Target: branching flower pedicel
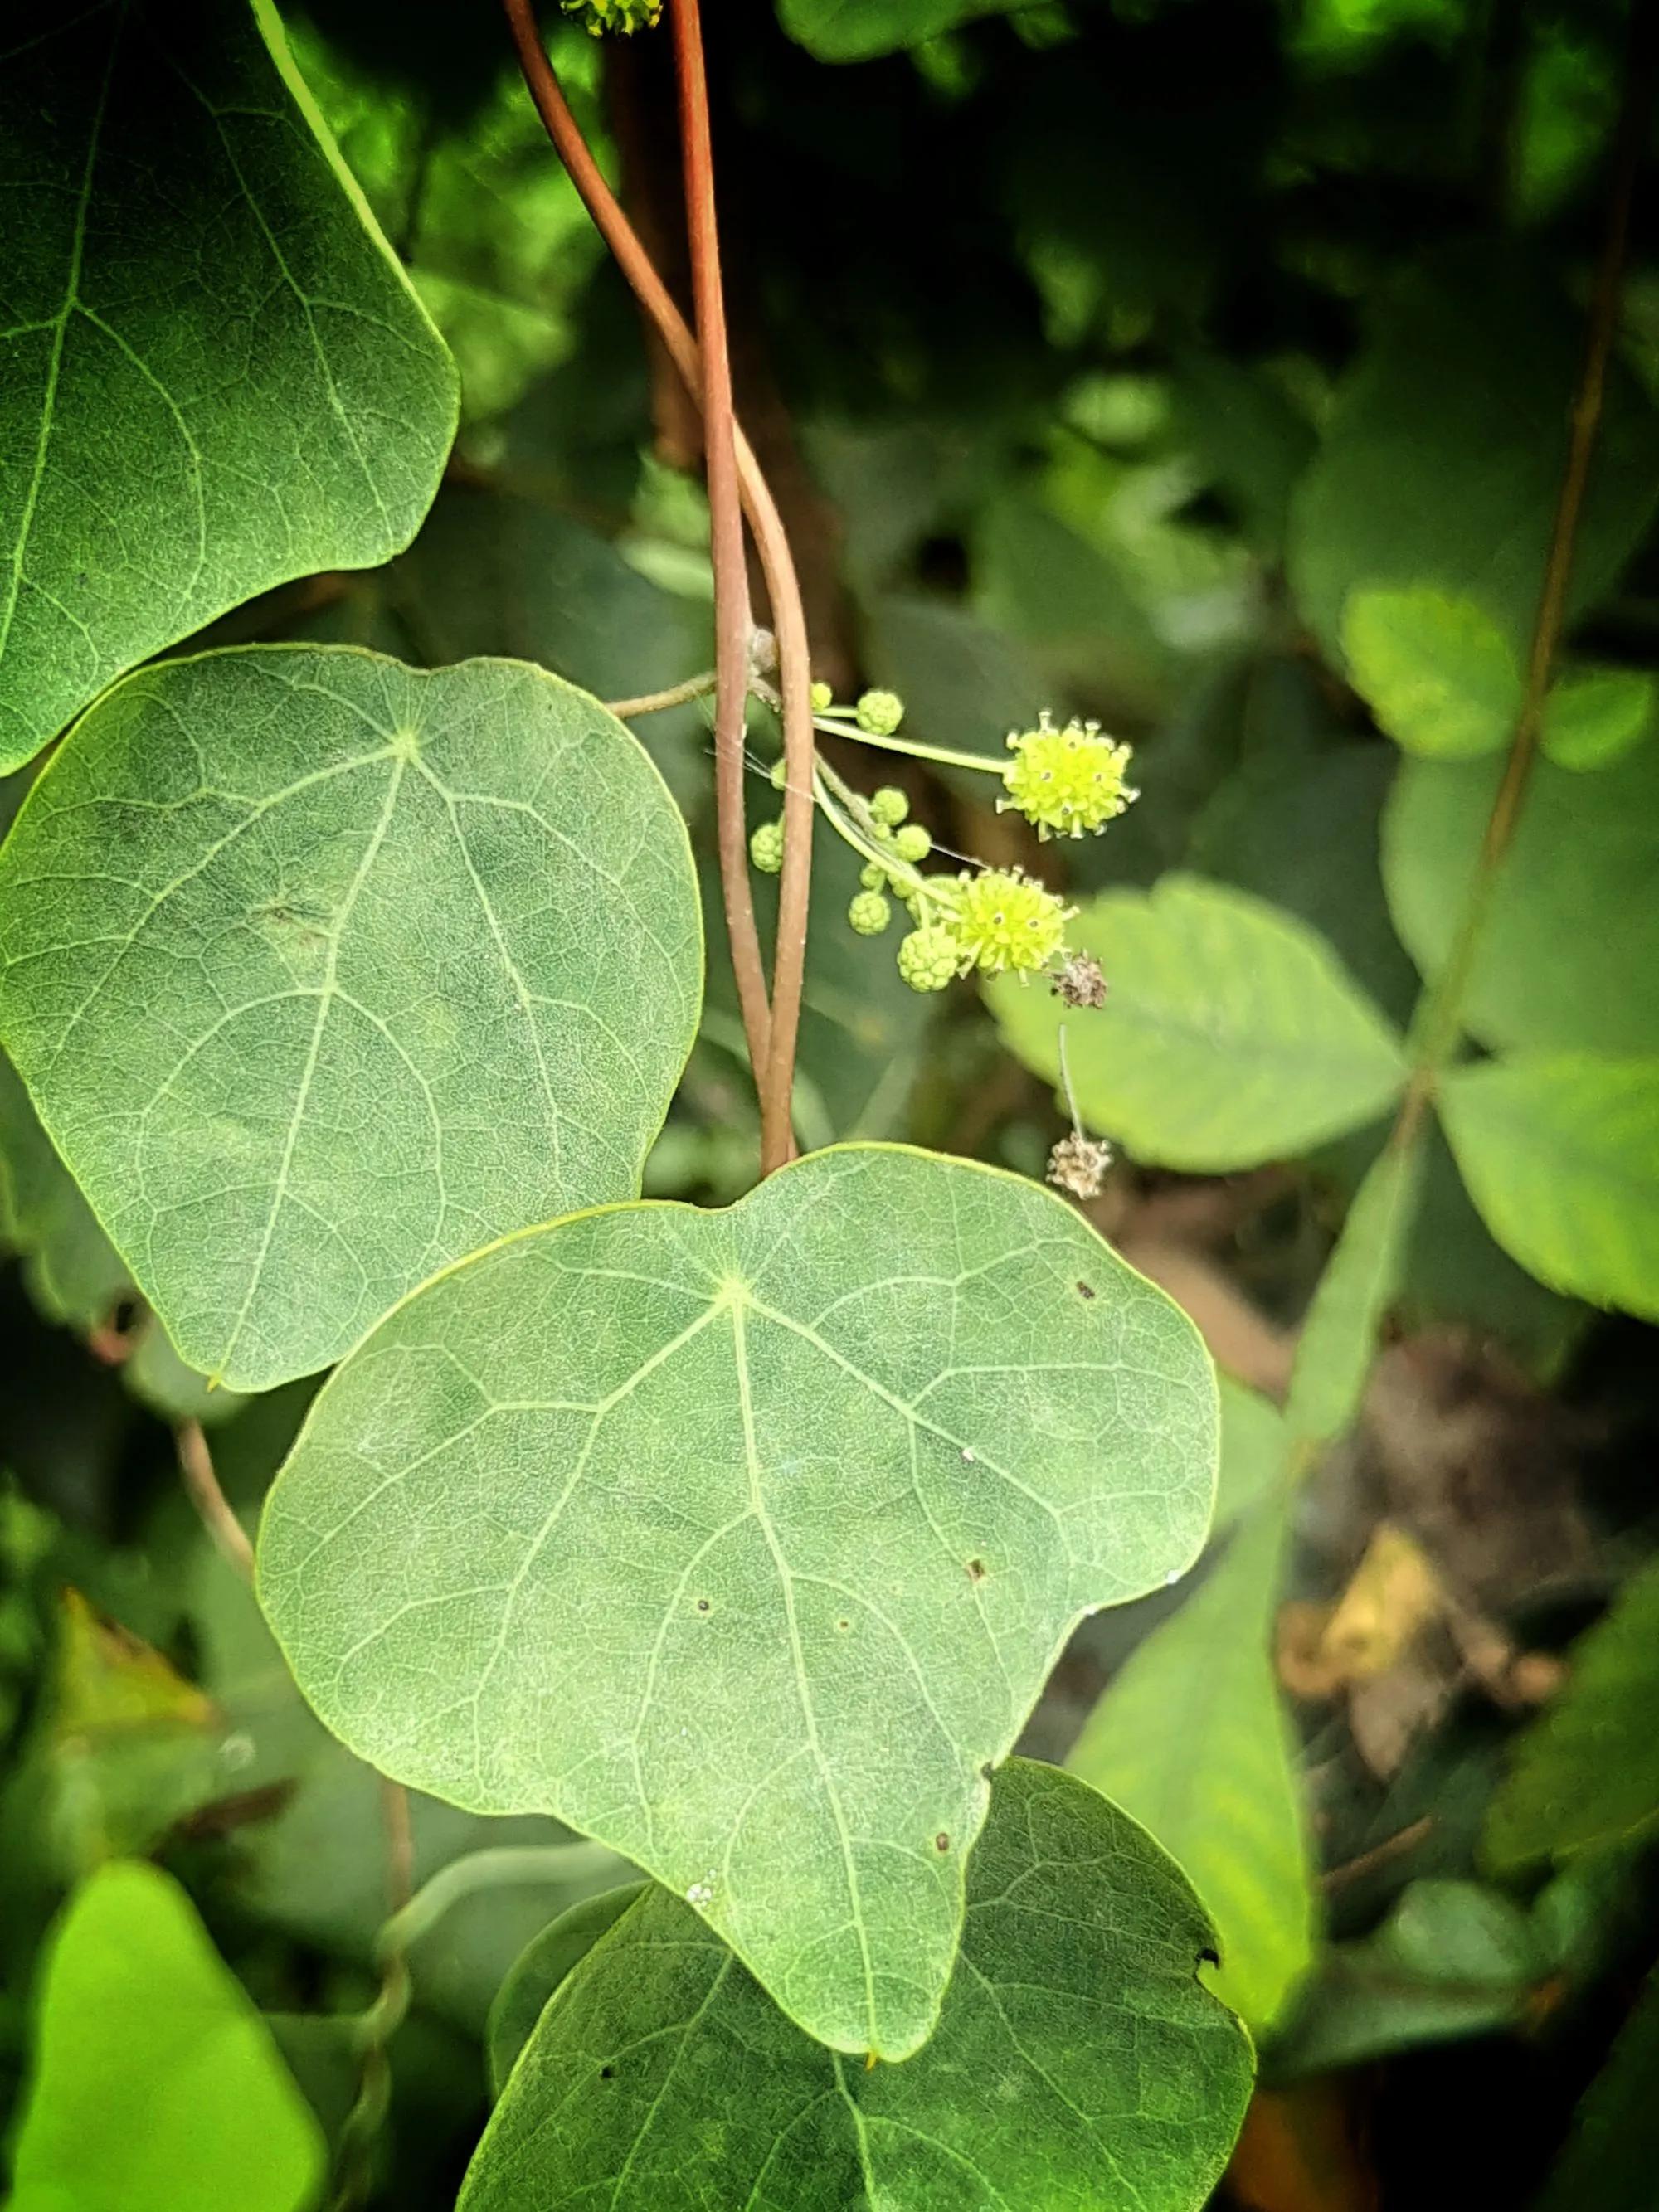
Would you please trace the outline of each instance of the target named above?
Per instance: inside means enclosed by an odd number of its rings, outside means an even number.
[[[915,926],[898,947],[897,963],[903,980],[919,992],[934,991],[969,973],[1048,974],[1066,1004],[1083,1008],[1103,1004],[1106,982],[1092,957],[1066,950],[1065,928],[1077,910],[1022,869],[963,869],[953,875],[920,872],[933,845],[927,829],[909,820],[909,799],[897,786],[886,786],[863,798],[820,759],[815,772],[815,799],[835,829],[861,857],[860,889],[848,908],[848,922],[860,934],[878,935],[889,925],[894,899],[904,905]],[[941,765],[1000,775],[1006,793],[997,805],[1023,812],[1042,837],[1098,833],[1139,795],[1124,780],[1132,748],[1103,735],[1097,724],[1073,721],[1058,729],[1045,710],[1035,729],[1009,734],[1009,762],[923,744],[902,736],[903,702],[891,690],[869,690],[852,706],[835,706],[830,687],[819,683],[811,692],[815,721],[820,730]],[[750,854],[757,868],[775,872],[781,859],[779,826],[768,822],[755,830]]]

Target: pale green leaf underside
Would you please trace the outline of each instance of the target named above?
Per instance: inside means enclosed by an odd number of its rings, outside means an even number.
[[[637,741],[589,696],[522,663],[479,660],[426,675],[352,648],[266,647],[209,654],[134,674],[85,716],[36,784],[0,857],[0,1031],[58,1149],[185,1360],[235,1385],[261,1389],[331,1363],[424,1276],[496,1236],[586,1203],[630,1197],[690,1048],[701,993],[701,926],[684,826]]]
[[[313,2204],[325,2166],[320,2133],[252,2002],[216,1954],[189,1900],[168,1876],[143,1863],[116,1861],[94,1874],[76,1893],[54,1929],[46,1955],[33,2073],[15,2152],[11,2212],[303,2212]]]
[[[1455,1071],[1443,1083],[1439,1106],[1449,1139],[1473,1198],[1493,1235],[1522,1265],[1554,1289],[1659,1322],[1659,1056],[1617,1059],[1587,1053],[1516,1058]]]
[[[1152,1632],[1104,1692],[1066,1763],[1139,1820],[1183,1866],[1219,1932],[1218,1992],[1258,2031],[1272,2024],[1311,1961],[1316,1916],[1311,1867],[1288,1723],[1280,1704],[1269,1652],[1284,1533],[1284,1502],[1267,1498],[1242,1522],[1222,1560],[1173,1618]]]
[[[1241,2123],[1253,2070],[1246,2037],[1197,1978],[1212,1931],[1180,1873],[1132,1821],[1071,1777],[1018,1759],[1000,1773],[970,1875],[961,1957],[933,2040],[908,2063],[866,2071],[804,2038],[686,1907],[659,1888],[646,1892],[568,1974],[538,2025],[473,2160],[459,2212],[520,2212],[529,2205],[605,2204],[613,2212],[696,2212],[714,2205],[763,2212],[1194,2212],[1206,2201]]]
[[[243,0],[100,0],[83,9],[27,0],[8,13],[0,78],[0,769],[26,760],[114,676],[263,588],[320,568],[374,566],[409,543],[434,493],[453,430],[457,400],[453,365],[382,239],[294,96],[273,17],[269,48]]]
[[[1510,1770],[1489,1809],[1485,1840],[1489,1856],[1503,1870],[1613,1843],[1650,1827],[1659,1816],[1659,1737],[1652,1721],[1659,1689],[1659,1565],[1650,1563],[1623,1587],[1610,1613],[1575,1644],[1566,1686],[1516,1741]]]
[[[1006,1754],[1077,1619],[1177,1575],[1201,1544],[1213,1493],[1217,1417],[1212,1373],[1191,1323],[1051,1193],[990,1170],[896,1148],[854,1146],[811,1155],[725,1212],[647,1203],[557,1222],[465,1262],[397,1310],[331,1379],[270,1499],[259,1548],[262,1599],[301,1686],[327,1724],[378,1767],[479,1811],[545,1810],[610,1844],[694,1902],[797,2021],[836,2047],[902,2057],[926,2039],[958,1940],[964,1859],[983,1819],[990,1769]]]
[[[1398,1038],[1316,933],[1261,899],[1213,883],[1177,874],[1165,877],[1152,892],[1110,891],[1087,903],[1068,928],[1068,945],[1099,957],[1110,991],[1103,1009],[1069,1012],[1047,990],[1000,977],[988,993],[1012,1050],[1044,1077],[1058,1078],[1060,1025],[1066,1024],[1067,1061],[1081,1116],[1092,1129],[1121,1140],[1139,1160],[1193,1171],[1225,1171],[1292,1155],[1380,1115],[1401,1086],[1405,1069]]]

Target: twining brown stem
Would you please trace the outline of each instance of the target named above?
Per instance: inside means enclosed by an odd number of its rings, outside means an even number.
[[[813,803],[810,648],[799,586],[781,515],[740,424],[733,424],[733,445],[742,502],[757,545],[776,636],[786,742],[785,851],[774,983],[777,1007],[769,1012],[764,1035],[757,1038],[745,1008],[745,1027],[764,1114],[769,1097],[775,1128],[782,1099],[784,1144],[762,1147],[763,1171],[787,1156],[787,1101],[791,1094],[805,940]],[[679,375],[695,396],[701,396],[702,374],[697,343],[592,155],[540,41],[530,0],[502,0],[518,56],[533,103],[583,202],[629,283],[660,335]]]
[[[1551,678],[1566,615],[1568,597],[1590,470],[1603,415],[1607,380],[1618,323],[1628,258],[1632,204],[1659,78],[1659,9],[1636,0],[1631,12],[1621,106],[1614,136],[1607,217],[1591,293],[1581,368],[1571,408],[1568,450],[1558,494],[1528,654],[1522,696],[1503,775],[1486,826],[1459,923],[1443,967],[1413,1021],[1414,1065],[1389,1143],[1399,1151],[1412,1144],[1430,1108],[1441,1073],[1462,1033],[1462,1003],[1504,860],[1510,847],[1538,754]]]
[[[200,1422],[192,1419],[179,1422],[175,1431],[176,1450],[185,1489],[215,1547],[243,1579],[252,1582],[254,1562],[253,1548],[219,1485],[208,1442]]]
[[[715,628],[714,769],[717,842],[724,908],[751,1055],[763,1051],[762,1013],[768,1001],[749,872],[744,797],[750,611],[735,444],[735,421],[714,183],[712,141],[700,21],[694,0],[672,0],[672,9],[684,190],[701,380],[699,397],[709,513]]]

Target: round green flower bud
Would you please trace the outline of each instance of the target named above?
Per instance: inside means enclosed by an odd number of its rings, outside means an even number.
[[[887,737],[896,733],[902,720],[904,709],[902,699],[894,692],[880,690],[865,691],[855,705],[855,720],[859,728],[872,735]]]
[[[962,959],[962,948],[951,930],[935,925],[924,925],[906,936],[897,947],[897,964],[902,979],[915,991],[927,992],[942,990],[957,973]]]
[[[758,824],[751,834],[750,841],[750,856],[754,866],[762,872],[775,874],[780,872],[783,866],[784,836],[783,824],[781,818]]]
[[[881,933],[887,927],[891,918],[891,908],[888,898],[880,892],[865,889],[854,896],[848,909],[848,920],[853,929],[860,935],[873,936]]]
[[[860,877],[860,885],[866,891],[884,891],[889,881],[887,871],[877,863],[868,863],[861,871]]]
[[[811,707],[814,713],[821,713],[829,709],[833,704],[833,690],[828,684],[821,681],[816,681],[811,684],[810,696]]]
[[[876,791],[869,803],[872,817],[877,824],[884,827],[895,827],[904,821],[908,812],[908,801],[904,793],[896,787],[884,787]]]
[[[932,848],[932,839],[928,831],[919,823],[906,823],[896,830],[893,841],[895,851],[900,859],[915,865],[927,858]]]

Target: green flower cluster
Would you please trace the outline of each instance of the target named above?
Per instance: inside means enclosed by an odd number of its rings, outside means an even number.
[[[577,20],[591,36],[599,37],[608,32],[628,33],[654,26],[660,17],[662,0],[559,0],[563,12]]]

